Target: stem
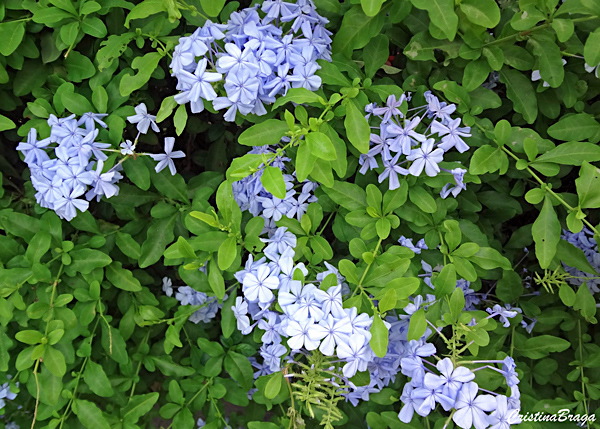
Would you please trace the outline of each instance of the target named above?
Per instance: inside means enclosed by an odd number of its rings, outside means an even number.
[[[587,402],[585,398],[586,393],[585,392],[585,382],[584,378],[583,359],[583,350],[581,336],[581,322],[582,321],[578,320],[578,329],[579,351],[579,363],[581,379],[581,384],[583,400],[584,409],[587,416],[588,414],[588,407]],[[587,428],[589,429],[589,422],[585,421],[587,422]]]
[[[34,413],[31,428],[32,429],[34,428],[37,418],[38,409],[39,403],[40,389],[37,371],[39,367],[40,359],[37,359],[36,362],[33,373],[35,378],[36,388],[36,397]]]
[[[354,296],[359,289],[361,293],[365,293],[365,292],[362,286],[364,280],[370,268],[374,261],[380,246],[382,242],[382,239],[380,238],[373,253],[373,261],[367,265],[367,266],[357,286],[357,287],[353,292],[350,298],[354,297]]]
[[[137,382],[135,381],[135,377],[139,378],[139,372],[140,372],[143,359],[140,359],[140,360],[137,367],[129,397],[129,401],[130,401],[134,394]],[[148,329],[148,331],[145,337],[138,347],[138,353],[142,346],[146,344],[149,338],[150,331]]]

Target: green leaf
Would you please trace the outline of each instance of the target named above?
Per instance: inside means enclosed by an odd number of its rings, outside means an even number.
[[[74,82],[80,82],[95,75],[96,69],[90,59],[76,51],[71,51],[64,62],[67,69],[68,79]]]
[[[167,168],[159,173],[151,172],[151,179],[152,183],[161,194],[169,198],[176,199],[185,203],[190,204],[187,194],[187,186],[184,178],[180,175],[171,175]]]
[[[173,120],[176,130],[177,136],[180,136],[183,132],[185,128],[187,121],[188,117],[187,110],[185,104],[183,104],[178,107],[174,116]]]
[[[150,172],[148,168],[148,164],[143,162],[142,158],[136,158],[130,157],[122,164],[126,174],[126,177],[132,181],[138,187],[143,190],[148,190],[150,187]]]
[[[105,40],[101,44],[102,47],[96,52],[96,59],[98,63],[98,70],[102,71],[110,66],[114,60],[120,57],[126,49],[128,44],[136,37],[136,33],[125,33],[118,35],[111,35]]]
[[[156,122],[159,123],[163,121],[171,115],[175,107],[179,104],[175,101],[174,96],[170,96],[163,99],[160,106],[159,110],[156,116]]]
[[[595,316],[597,308],[594,296],[591,293],[587,284],[583,283],[585,284],[580,285],[576,294],[576,298],[572,308],[575,310],[579,310],[586,320],[591,322],[596,323],[594,316]]]
[[[51,241],[51,236],[48,232],[44,231],[37,232],[29,243],[25,255],[26,258],[29,262],[34,263],[40,262],[40,260],[46,253],[50,249]]]
[[[41,343],[44,336],[41,332],[33,330],[24,330],[16,333],[15,335],[15,339],[25,344],[32,345]]]
[[[132,238],[131,235],[117,231],[116,238],[116,243],[120,250],[127,256],[136,260],[140,257],[141,253],[141,249],[139,243]]]
[[[280,143],[281,139],[289,130],[288,124],[284,121],[273,119],[269,119],[265,121],[254,125],[243,132],[238,139],[238,143],[243,145],[250,146],[276,145],[276,144]]]
[[[389,46],[389,37],[383,34],[380,34],[370,40],[363,50],[363,56],[365,64],[365,71],[366,77],[373,77],[379,68],[387,62],[390,53]],[[370,15],[365,11],[366,15],[373,16],[375,15]],[[377,4],[380,0],[374,0]],[[364,9],[365,2],[362,3]],[[372,0],[366,0],[369,1],[374,1]]]
[[[314,103],[319,103],[320,96],[313,92],[305,88],[290,88],[285,96],[279,97],[273,105],[273,109],[283,105],[288,102],[292,102],[297,104]]]
[[[513,102],[514,110],[522,114],[527,123],[532,124],[537,117],[538,111],[537,98],[530,79],[526,76],[519,72],[505,67],[500,70],[500,81],[506,85],[508,98]]]
[[[435,200],[423,187],[419,186],[414,186],[409,189],[408,195],[411,202],[419,207],[423,211],[426,213],[436,213],[437,207]]]
[[[427,327],[427,323],[424,311],[423,309],[420,309],[411,315],[409,325],[407,336],[407,341],[414,340],[419,340],[423,336],[425,332]]]
[[[110,264],[113,260],[107,254],[101,251],[92,249],[80,249],[69,252],[73,262],[65,269],[68,275],[76,273],[88,274],[93,270],[97,268],[104,267]]]
[[[465,68],[463,78],[462,84],[465,89],[470,92],[477,88],[486,81],[489,75],[491,70],[487,60],[481,57],[480,59],[469,62]]]
[[[350,211],[367,208],[366,193],[362,188],[355,184],[347,182],[334,181],[333,187],[324,187],[323,189],[325,192],[334,202]]]
[[[570,307],[573,306],[576,300],[576,294],[573,290],[571,286],[565,283],[564,283],[560,286],[559,291],[559,296],[561,300],[565,305]]]
[[[101,39],[105,37],[108,33],[107,28],[103,21],[99,18],[94,16],[87,16],[81,23],[81,28],[83,32],[93,37]]]
[[[464,0],[460,2],[460,8],[464,13],[468,20],[480,26],[488,28],[493,28],[497,26],[500,20],[500,9],[495,0]]]
[[[352,7],[344,14],[342,23],[335,35],[332,46],[332,51],[340,53],[351,59],[353,50],[363,48],[369,41],[373,37],[380,34],[384,21],[384,10],[373,17],[366,16],[363,11],[361,6],[357,4]],[[341,86],[347,86],[345,83]],[[329,83],[324,79],[325,83]]]
[[[139,71],[134,75],[123,75],[120,82],[119,87],[120,94],[123,96],[128,96],[134,91],[139,89],[147,83],[155,69],[156,69],[162,57],[161,53],[155,52],[150,52],[142,56],[138,56],[134,58],[131,64],[132,68]]]
[[[328,241],[324,238],[320,236],[316,235],[310,238],[310,244],[315,253],[316,254],[320,255],[323,259],[328,260],[333,258],[333,251]]]
[[[454,321],[458,321],[462,312],[463,312],[465,304],[465,299],[463,289],[457,286],[453,292],[450,298],[449,306],[451,315]]]
[[[158,400],[160,395],[158,392],[154,392],[141,395],[133,396],[125,407],[121,409],[121,414],[126,422],[134,424],[143,416],[150,412],[155,404]]]
[[[264,170],[260,180],[265,189],[273,195],[273,196],[282,200],[286,198],[286,188],[285,183],[283,177],[282,171],[278,168],[270,166],[266,166]]]
[[[66,372],[66,364],[64,355],[58,350],[52,347],[53,346],[46,345],[43,357],[43,362],[47,369],[54,375],[59,378],[64,376]]]
[[[218,267],[216,260],[214,258],[210,260],[208,274],[209,284],[213,292],[218,299],[223,299],[225,292],[225,286],[223,277]]]
[[[236,293],[231,293],[228,298],[223,304],[221,311],[221,328],[222,334],[224,338],[229,338],[235,331],[237,327],[236,317],[231,308],[235,303],[236,297]]]
[[[600,160],[600,146],[591,143],[581,142],[567,142],[559,145],[537,158],[533,164],[534,166],[538,163],[551,163],[571,165],[581,165],[584,161],[593,162]]]
[[[535,244],[536,256],[540,264],[540,267],[544,269],[549,267],[556,252],[558,244],[560,240],[561,228],[559,221],[553,207],[549,196],[546,195],[542,209],[532,227],[532,234]]]
[[[446,264],[443,268],[437,277],[432,281],[435,287],[435,295],[438,299],[446,295],[450,295],[456,287],[456,270],[453,264]]]
[[[540,359],[545,357],[552,352],[562,352],[570,347],[570,342],[564,339],[558,337],[547,335],[539,335],[532,338],[527,338],[518,349],[523,356],[533,359]]]
[[[234,380],[238,382],[243,389],[247,391],[252,388],[254,380],[253,376],[254,372],[251,364],[247,357],[241,354],[231,351],[229,351],[225,357],[224,366],[226,371]]]
[[[383,197],[383,205],[382,210],[384,215],[390,214],[395,210],[401,207],[406,202],[408,195],[408,184],[406,181],[402,181],[400,187],[396,189],[392,190],[387,190]]]
[[[370,345],[372,349],[376,356],[380,357],[384,357],[387,353],[389,337],[389,333],[387,328],[384,323],[380,317],[378,313],[373,316],[373,322],[370,329],[371,336]]]
[[[333,144],[327,135],[323,133],[319,132],[311,132],[305,136],[305,140],[312,154],[317,157],[326,160],[331,161],[335,160],[337,156],[335,148]]]
[[[84,380],[92,392],[93,392],[97,395],[104,397],[108,397],[113,396],[114,392],[110,382],[102,366],[88,359],[83,376]]]
[[[92,105],[87,98],[82,95],[78,94],[74,92],[69,92],[67,91],[62,94],[61,99],[62,103],[69,112],[74,113],[78,115],[82,115],[88,112],[93,112],[94,110]]]
[[[589,35],[586,41],[584,48],[584,54],[585,62],[589,65],[593,67],[597,66],[600,62],[600,29],[596,29],[594,32]]]
[[[555,31],[558,39],[561,43],[563,43],[570,39],[574,32],[574,22],[570,19],[566,19],[554,18],[552,21],[552,27]],[[585,48],[584,51],[585,54]]]
[[[223,8],[225,4],[225,0],[200,0],[201,8],[206,12],[209,17],[217,17]]]
[[[281,389],[282,384],[284,380],[282,371],[278,371],[272,375],[265,386],[264,396],[268,399],[274,399],[279,393]]]
[[[564,79],[564,66],[562,62],[562,55],[559,47],[555,44],[546,39],[538,41],[535,37],[531,37],[528,42],[533,48],[533,53],[538,59],[540,73],[542,80],[548,83],[551,87],[556,88],[560,86]]]
[[[120,262],[114,261],[106,268],[106,274],[107,280],[111,282],[112,285],[120,289],[132,292],[138,292],[142,290],[141,284],[138,279],[136,279],[130,271],[122,268],[122,264]]]
[[[15,123],[11,120],[5,116],[1,115],[0,116],[0,132],[12,129],[16,127]]]
[[[600,208],[600,170],[586,161],[582,161],[581,168],[579,174],[579,178],[575,180],[577,192],[579,199],[579,206],[582,208]]]
[[[178,214],[175,214],[170,217],[153,221],[147,232],[147,236],[146,240],[141,247],[141,255],[139,259],[139,264],[140,268],[145,268],[157,262],[162,256],[167,245],[172,242],[174,237],[173,228]]]
[[[218,253],[218,265],[219,269],[223,270],[227,270],[232,265],[236,258],[238,254],[237,244],[235,236],[231,236],[224,241],[219,248]]]
[[[0,54],[5,57],[7,57],[13,53],[19,46],[25,34],[25,21],[18,22],[14,21],[10,22],[0,23],[0,40],[3,40],[0,44]]]
[[[500,254],[497,250],[490,247],[480,247],[478,252],[474,255],[468,258],[472,262],[487,270],[493,269],[499,267],[505,270],[511,270],[511,264],[509,260],[505,257]]]
[[[591,115],[584,113],[580,113],[561,118],[557,123],[550,126],[547,131],[550,136],[556,139],[567,141],[578,141],[587,139],[595,135],[600,129],[600,125]],[[564,145],[560,145],[555,149],[558,149]],[[586,158],[582,160],[593,161]],[[596,147],[600,153],[600,148]]]
[[[324,60],[317,60],[320,67],[316,74],[322,78],[322,82],[327,84],[346,87],[351,85],[351,81],[345,76],[342,73],[335,64]]]
[[[511,270],[504,270],[502,277],[497,284],[496,294],[500,300],[505,303],[511,303],[516,302],[523,293],[523,281],[517,273]]]
[[[361,0],[361,2],[362,8],[366,16],[372,17],[376,15],[380,10],[382,5],[385,1],[386,0]]]
[[[124,24],[126,28],[130,28],[130,21],[134,19],[142,19],[152,15],[157,14],[163,12],[168,12],[167,5],[169,4],[163,0],[145,0],[138,4],[131,10],[127,16]]]
[[[562,239],[561,239],[557,247],[556,257],[567,265],[578,269],[584,272],[592,274],[595,276],[598,274],[592,265],[591,265],[583,251],[572,244]]]
[[[454,0],[411,0],[413,5],[418,8],[423,10],[427,10],[431,23],[441,30],[449,41],[454,40],[458,27],[458,17],[454,10]]]
[[[93,88],[92,97],[92,101],[95,108],[97,112],[106,112],[108,104],[108,95],[106,89],[102,86],[97,86]]]
[[[346,116],[344,120],[344,124],[348,139],[353,146],[361,153],[367,153],[369,149],[370,131],[369,125],[364,116],[352,102],[348,102],[346,105]]]
[[[502,149],[488,145],[486,145],[477,149],[472,156],[469,168],[469,174],[476,175],[497,171],[500,167],[500,160],[499,155]]]
[[[108,422],[105,418],[101,410],[92,402],[80,399],[75,399],[72,404],[72,409],[82,425],[88,429],[110,429],[110,426]]]

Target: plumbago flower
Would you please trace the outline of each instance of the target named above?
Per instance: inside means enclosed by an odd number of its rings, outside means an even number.
[[[100,201],[103,197],[110,198],[119,194],[118,182],[122,179],[122,163],[129,157],[135,154],[135,148],[140,135],[146,133],[151,127],[155,132],[160,131],[153,115],[148,114],[146,106],[142,103],[135,108],[136,115],[127,118],[130,123],[137,124],[138,132],[133,144],[129,139],[119,145],[120,150],[98,140],[107,125],[101,119],[107,114],[84,113],[78,121],[74,115],[64,118],[58,118],[52,113],[48,120],[51,135],[40,140],[35,127],[29,131],[26,142],[22,142],[15,148],[24,155],[24,160],[31,172],[31,181],[36,191],[35,198],[40,206],[54,210],[58,216],[69,221],[75,217],[78,211],[83,212],[89,208],[89,202],[94,199]],[[173,151],[175,139],[168,136],[165,140],[165,154],[136,154],[151,156],[158,164],[155,171],[159,172],[168,166],[171,174],[177,173],[173,159],[181,158],[186,155],[181,151]],[[123,158],[115,163],[115,157],[110,157],[106,154],[121,154]]]
[[[206,102],[212,102],[215,110],[227,109],[223,119],[230,122],[235,120],[237,113],[263,115],[267,113],[264,105],[273,103],[277,95],[285,95],[290,88],[304,88],[314,92],[321,86],[321,78],[314,73],[321,68],[316,60],[331,60],[331,33],[324,27],[329,21],[318,14],[312,0],[302,0],[295,3],[276,1],[264,1],[262,6],[258,5],[232,13],[228,22],[224,24],[216,24],[207,19],[203,27],[197,29],[189,36],[180,38],[170,65],[173,74],[178,80],[177,89],[182,91],[173,98],[180,104],[190,103],[193,114],[204,110]],[[215,83],[223,82],[224,95],[218,96]]]
[[[370,139],[370,149],[367,154],[362,154],[359,159],[360,173],[365,174],[370,170],[376,170],[379,174],[378,179],[380,184],[387,178],[390,191],[400,187],[399,176],[420,176],[423,172],[430,177],[438,175],[442,170],[452,175],[454,182],[446,184],[439,193],[444,199],[451,195],[455,197],[466,188],[464,177],[467,170],[460,168],[447,169],[440,167],[446,152],[454,148],[461,153],[465,152],[470,148],[463,138],[471,137],[470,127],[460,127],[461,119],[451,117],[457,106],[442,102],[428,90],[424,95],[428,104],[408,109],[408,103],[412,101],[412,94],[404,93],[398,98],[391,94],[387,99],[385,105],[380,107],[373,103],[366,106],[366,118],[372,122],[371,128],[380,132],[372,133]]]

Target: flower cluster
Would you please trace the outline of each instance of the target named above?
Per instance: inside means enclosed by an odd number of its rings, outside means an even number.
[[[598,273],[600,273],[600,254],[597,243],[591,230],[585,228],[578,233],[572,233],[567,230],[563,230],[562,238],[583,251],[588,261],[597,273],[596,274],[584,272],[576,268],[568,266],[563,261],[563,266],[566,272],[571,276],[568,280],[571,284],[577,286],[586,284],[592,294],[600,292],[600,277]]]
[[[379,183],[389,179],[389,190],[397,189],[400,185],[398,175],[405,176],[409,175],[419,176],[424,171],[430,177],[435,176],[443,169],[438,164],[442,162],[444,153],[453,148],[462,153],[470,148],[462,138],[471,136],[469,127],[460,127],[461,119],[451,117],[456,109],[455,105],[442,102],[428,90],[424,95],[428,104],[410,109],[407,107],[412,98],[410,93],[403,94],[397,99],[393,94],[388,97],[385,105],[380,107],[373,103],[366,106],[366,119],[377,118],[376,125],[370,128],[380,131],[370,135],[370,148],[367,154],[362,154],[359,159],[361,175],[370,170],[382,168],[378,178]],[[467,169],[455,168],[451,170],[442,170],[452,174],[455,182],[446,184],[442,189],[440,195],[444,198],[451,194],[455,197],[467,187],[463,181]]]
[[[197,291],[189,286],[178,286],[174,297],[184,306],[190,305],[195,306],[202,306],[192,314],[188,320],[196,324],[200,322],[209,323],[216,315],[222,306],[214,296],[210,297],[205,293]],[[172,297],[174,292],[171,279],[164,276],[163,281],[162,290],[167,296]],[[227,299],[227,295],[225,295],[223,300]]]
[[[315,62],[319,59],[330,60],[331,33],[324,28],[329,21],[318,14],[311,0],[300,0],[295,3],[289,3],[278,0],[268,0],[259,5],[232,13],[227,24],[216,24],[208,20],[190,36],[180,38],[179,43],[175,48],[171,65],[172,75],[178,79],[177,89],[182,91],[174,97],[178,104],[190,103],[191,111],[195,113],[204,111],[204,101],[212,101],[216,110],[228,109],[224,116],[226,121],[234,121],[237,113],[263,115],[267,113],[264,104],[273,104],[276,95],[286,93],[289,88],[304,88],[314,91],[321,86],[321,78],[314,73],[321,67]],[[223,81],[226,96],[218,96],[213,84]]]
[[[232,183],[234,198],[242,211],[247,210],[255,216],[262,216],[265,220],[265,231],[275,232],[276,227],[275,222],[279,220],[284,216],[300,220],[311,202],[316,202],[317,198],[313,195],[313,191],[318,187],[317,183],[309,181],[298,183],[294,173],[286,174],[286,162],[291,160],[283,154],[276,156],[269,165],[281,169],[286,187],[286,195],[284,199],[277,198],[267,191],[262,184],[261,179],[264,169],[260,168],[257,172],[239,181]],[[276,153],[274,149],[268,146],[260,146],[252,149],[249,153],[253,154]],[[299,188],[299,194],[294,188]]]
[[[87,210],[92,199],[99,201],[104,196],[108,198],[118,195],[119,191],[117,184],[122,177],[122,162],[129,156],[134,154],[135,146],[140,135],[146,133],[151,125],[155,131],[159,131],[155,121],[155,116],[148,115],[145,104],[135,107],[136,115],[128,117],[129,123],[137,123],[138,133],[134,143],[128,140],[120,145],[122,154],[126,157],[108,169],[104,166],[115,159],[109,160],[107,153],[120,152],[112,149],[110,144],[97,141],[101,128],[108,128],[102,119],[108,115],[89,112],[84,114],[78,120],[74,115],[64,118],[58,118],[51,113],[47,122],[51,128],[49,137],[39,140],[35,128],[30,129],[26,142],[21,142],[16,149],[22,153],[31,173],[31,181],[36,191],[35,198],[40,206],[54,210],[60,217],[69,221],[77,215],[77,210],[83,212]],[[159,162],[156,168],[157,173],[168,165],[174,175],[175,169],[172,159],[186,156],[180,151],[172,152],[174,138],[165,138],[165,154],[145,154]]]
[[[263,361],[261,373],[267,374],[281,369],[281,358],[288,354],[318,350],[325,356],[335,356],[343,362],[342,373],[349,379],[359,371],[365,371],[374,355],[369,345],[372,319],[365,313],[358,314],[356,307],[343,309],[342,284],[337,284],[337,270],[329,265],[329,273],[336,275],[336,283],[327,289],[322,288],[325,276],[318,276],[323,280],[310,283],[294,279],[295,272],[303,277],[309,274],[303,263],[295,264],[293,259],[297,238],[284,227],[280,227],[268,238],[260,239],[268,245],[264,250],[265,257],[255,261],[250,254],[243,270],[236,273],[235,277],[242,285],[243,296],[236,298],[236,304],[232,307],[237,320],[238,329],[247,336],[256,326],[265,332],[261,338],[263,345],[260,350]],[[282,338],[287,338],[288,349],[282,343]]]

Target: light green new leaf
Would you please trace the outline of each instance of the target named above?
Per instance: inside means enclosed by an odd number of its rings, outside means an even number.
[[[451,314],[454,320],[454,321],[458,321],[461,313],[464,309],[465,303],[464,291],[458,286],[453,292],[450,298],[449,305]]]
[[[387,0],[361,0],[361,5],[363,10],[365,14],[366,15],[370,17],[374,17],[381,9],[382,4]]]
[[[552,163],[568,165],[581,165],[584,161],[593,162],[600,160],[600,146],[591,143],[581,142],[568,142],[561,144],[537,158],[533,165],[537,163]]]
[[[51,373],[57,377],[63,377],[66,372],[66,364],[64,355],[58,350],[52,347],[53,346],[46,345],[43,357],[43,363]]]
[[[261,182],[265,189],[277,198],[284,199],[286,195],[286,189],[285,184],[281,170],[277,168],[270,166],[266,166],[263,173],[261,177]]]
[[[225,285],[223,277],[216,261],[214,257],[209,263],[209,269],[208,276],[209,284],[213,292],[220,300],[224,298],[225,292]]]
[[[268,399],[274,399],[280,392],[283,380],[283,371],[278,371],[270,376],[269,380],[265,386],[264,396]]]
[[[505,257],[500,254],[496,249],[489,247],[480,247],[478,252],[474,255],[468,258],[472,262],[487,270],[493,269],[499,267],[505,270],[511,270],[511,264],[509,260]]]
[[[16,126],[14,122],[5,116],[1,115],[0,116],[0,132],[15,128]]]
[[[384,357],[387,353],[389,338],[389,332],[383,321],[382,321],[378,313],[373,316],[373,322],[370,329],[371,336],[370,345],[372,349],[376,356],[380,357]]]
[[[285,96],[279,97],[273,105],[273,109],[274,109],[288,102],[293,102],[298,104],[313,103],[319,103],[320,96],[314,92],[302,87],[300,88],[290,88]]]
[[[558,244],[560,240],[561,228],[560,223],[553,207],[549,196],[546,195],[542,209],[538,217],[532,227],[532,234],[535,244],[535,252],[541,268],[545,269],[549,267],[556,252]]]
[[[276,145],[280,142],[282,137],[289,131],[289,127],[285,121],[274,119],[269,119],[265,121],[254,125],[243,132],[238,139],[238,143],[248,146]]]
[[[418,340],[422,337],[425,332],[427,327],[427,323],[424,311],[423,309],[420,309],[411,315],[409,325],[407,336],[407,341],[414,340]]]
[[[317,157],[329,161],[333,161],[337,157],[335,148],[333,144],[327,135],[323,133],[319,132],[311,132],[304,137],[312,154]]]
[[[364,116],[352,102],[348,102],[346,105],[346,116],[344,120],[344,124],[346,131],[348,140],[359,152],[363,154],[367,153],[369,149],[370,131],[369,125]]]
[[[236,238],[233,236],[228,238],[220,245],[218,252],[218,263],[219,269],[223,270],[227,270],[232,265],[236,258],[238,253],[237,248]]]

